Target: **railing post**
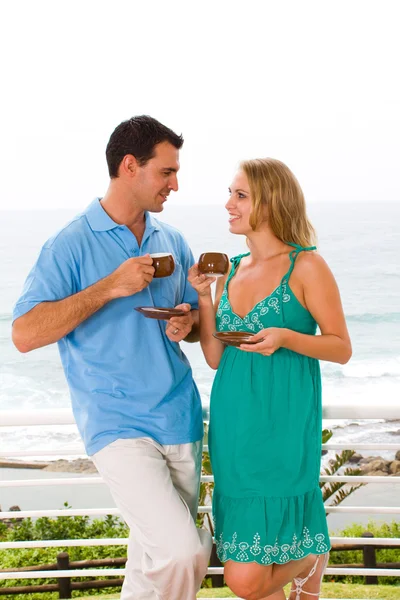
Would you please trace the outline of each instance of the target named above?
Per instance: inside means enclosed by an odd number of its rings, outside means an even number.
[[[64,600],[65,599],[72,599],[71,586],[71,579],[62,577],[63,578],[58,578],[59,594],[59,598]],[[69,556],[67,552],[62,552],[57,555],[57,570],[69,570]]]
[[[219,575],[220,574],[215,574],[210,576],[212,583],[212,587],[219,588],[224,587],[224,578],[223,574]],[[216,549],[216,545],[214,542],[212,549],[210,560],[210,566],[217,567],[221,567],[223,566],[219,559],[217,555]]]
[[[365,568],[369,568],[373,569],[376,568],[376,552],[375,554],[376,547],[371,545],[365,545],[363,548],[363,560]],[[377,576],[373,576],[365,576],[365,584],[374,585],[378,584],[378,580]],[[372,538],[375,536],[369,532],[364,532],[361,537],[366,538]]]

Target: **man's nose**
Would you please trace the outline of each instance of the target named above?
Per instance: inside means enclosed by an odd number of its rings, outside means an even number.
[[[175,174],[173,175],[171,175],[168,186],[169,188],[170,189],[176,192],[178,191],[179,185],[178,187],[178,182],[177,175]]]

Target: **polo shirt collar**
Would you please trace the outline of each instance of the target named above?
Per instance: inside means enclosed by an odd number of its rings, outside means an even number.
[[[150,232],[153,231],[159,231],[160,229],[159,225],[156,219],[150,213],[146,211],[145,213],[146,225],[146,231]]]
[[[100,198],[95,198],[89,206],[86,211],[86,216],[90,226],[93,231],[107,231],[119,227],[119,224],[113,221],[103,208],[100,202]]]
[[[100,198],[95,198],[86,211],[86,216],[90,226],[93,231],[108,231],[121,226],[117,223],[106,213],[100,202]],[[149,233],[153,231],[159,231],[160,228],[157,221],[148,211],[145,212],[146,228],[146,232]]]

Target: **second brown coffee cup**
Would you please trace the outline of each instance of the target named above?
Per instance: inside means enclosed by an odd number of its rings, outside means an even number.
[[[174,272],[175,268],[175,264],[173,256],[171,253],[154,253],[150,255],[153,261],[153,265],[155,272],[153,277],[156,278],[168,277]]]
[[[219,277],[224,275],[228,272],[229,264],[229,260],[227,255],[223,253],[215,252],[207,252],[201,254],[198,263],[198,267],[200,272],[208,277]]]

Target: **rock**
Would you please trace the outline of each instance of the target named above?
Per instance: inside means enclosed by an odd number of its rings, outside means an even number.
[[[382,459],[376,459],[378,460],[371,461],[368,465],[371,470],[374,471],[378,470],[383,471],[389,472],[390,468],[390,461],[389,461]]]
[[[390,463],[390,472],[393,474],[400,474],[400,460],[394,460],[394,461]]]
[[[92,473],[98,473],[94,465],[91,460],[79,458],[71,461],[61,459],[51,462],[42,470],[52,472],[60,472],[83,473],[89,474]]]
[[[360,460],[360,464],[367,464],[372,461],[377,459],[380,457],[374,456],[368,456],[366,457],[365,457]]]
[[[364,457],[360,454],[356,453],[347,461],[350,463],[359,463],[363,458]]]
[[[360,463],[359,468],[361,472],[361,475],[365,475],[369,473],[370,472],[369,465],[367,464],[361,464]]]
[[[373,476],[386,476],[390,473],[387,471],[375,470],[377,471],[372,471],[368,473],[368,475]]]
[[[387,473],[389,472],[389,468],[390,462],[383,459],[377,459],[372,461],[366,465],[367,466],[369,471],[384,471]]]
[[[389,462],[391,461],[386,461],[383,457],[379,456],[367,456],[369,457],[365,457],[360,460],[360,464],[368,464],[374,461],[378,461]]]
[[[395,460],[400,460],[400,451],[399,449],[396,453],[395,458]],[[400,429],[399,432],[400,434]]]
[[[377,472],[382,473],[386,475],[389,474],[390,470],[389,468],[390,462],[382,460],[376,460],[369,463],[360,465],[360,468],[362,475],[376,475]]]
[[[31,462],[11,459],[0,459],[0,468],[14,468],[30,469],[28,468],[35,469],[41,469],[45,468],[49,464],[48,462],[30,461]]]

